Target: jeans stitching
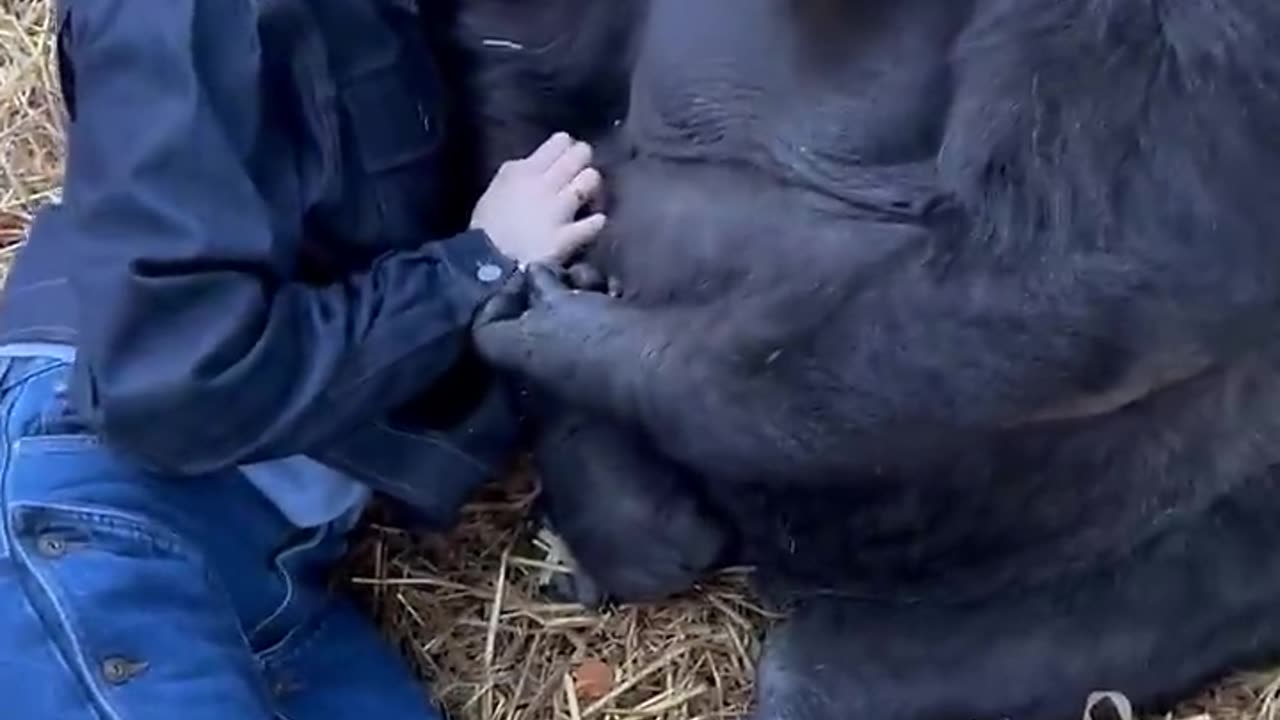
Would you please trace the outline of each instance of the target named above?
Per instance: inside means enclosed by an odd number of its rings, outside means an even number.
[[[59,361],[27,372],[12,382],[6,382],[0,393],[10,394],[0,404],[0,437],[6,444],[0,469],[0,543],[7,543],[12,553],[11,560],[36,582],[44,599],[54,611],[55,618],[50,618],[36,607],[32,608],[45,629],[46,636],[71,672],[74,681],[86,691],[88,699],[110,720],[125,720],[104,691],[89,664],[81,627],[47,577],[14,535],[11,517],[12,510],[40,508],[61,511],[87,523],[117,530],[126,528],[157,544],[167,544],[187,562],[196,564],[213,592],[217,594],[229,615],[229,624],[240,638],[248,659],[257,659],[233,608],[228,591],[215,572],[210,569],[204,555],[163,524],[129,513],[89,506],[11,500],[12,472],[24,437],[10,438],[14,429],[12,414],[21,406],[32,380],[49,373],[67,368],[67,363]],[[255,694],[267,711],[277,714],[272,696],[260,671],[256,673]],[[92,449],[102,448],[100,442],[81,446]],[[65,639],[65,645],[57,641],[58,636]]]
[[[339,609],[331,599],[324,604],[317,616],[319,621],[312,623],[309,628],[305,623],[294,628],[277,644],[258,654],[259,661],[266,667],[275,670],[286,665],[316,644],[337,614]],[[299,638],[294,637],[304,632],[306,634]]]
[[[285,590],[284,595],[281,601],[273,611],[265,618],[256,624],[246,635],[250,638],[255,638],[278,617],[282,615],[292,602],[295,591],[293,579],[290,573],[281,571],[285,585]],[[273,563],[279,571],[279,563]]]
[[[6,408],[6,412],[14,409],[18,406],[18,402],[23,396],[30,382],[41,376],[69,369],[70,365],[64,361],[48,361],[48,364],[40,363],[37,367],[26,370],[24,374],[12,379],[6,377],[3,384],[0,388],[0,393],[13,393],[10,405]]]
[[[272,613],[268,617],[256,624],[254,628],[248,634],[249,638],[254,638],[289,609],[296,593],[296,584],[291,573],[285,567],[284,562],[295,555],[316,548],[329,537],[328,527],[324,526],[317,531],[305,542],[288,548],[276,554],[272,561],[273,565],[284,579],[286,587],[284,598]],[[292,633],[292,629],[286,634],[285,639]]]
[[[0,558],[8,558],[10,554],[10,545],[9,540],[10,526],[8,502],[9,492],[8,484],[13,452],[9,439],[10,429],[10,415],[13,405],[13,398],[0,396],[4,398],[0,403],[0,441],[6,446],[0,449],[3,454],[3,460],[0,464]]]
[[[81,641],[83,631],[71,612],[67,612],[60,595],[53,588],[38,564],[32,562],[28,553],[16,541],[13,546],[21,555],[22,566],[39,583],[45,597],[56,611],[58,627],[49,630],[65,635],[76,656],[68,659],[82,674],[78,679],[101,705],[101,709],[115,720],[123,720],[123,716],[111,703],[88,663],[86,651]],[[182,563],[195,565],[211,592],[217,595],[217,601],[225,612],[228,626],[239,638],[248,659],[255,660],[256,656],[241,624],[235,614],[229,593],[217,574],[209,569],[203,555],[181,540],[179,535],[170,539]],[[74,513],[87,521],[93,514],[109,519],[114,513],[87,513],[72,506],[23,502],[15,505],[25,508],[48,508]],[[274,701],[262,673],[256,672],[255,690],[259,700],[267,710],[274,712]],[[161,540],[156,534],[172,531],[132,528],[137,530],[149,541]],[[119,530],[121,526],[108,523],[106,527]],[[36,616],[45,621],[43,615],[37,611]]]
[[[73,657],[66,659],[71,665],[79,670],[76,680],[86,689],[101,711],[114,720],[124,720],[122,716],[113,705],[94,678],[94,674],[87,661],[87,653],[81,642],[81,632],[76,622],[71,618],[58,594],[54,592],[44,574],[38,571],[21,545],[15,541],[13,545],[15,556],[21,559],[21,563],[30,575],[39,585],[45,598],[55,610],[57,624],[57,628],[47,628],[48,622],[41,612],[36,613],[49,632],[58,632],[65,637],[73,652]],[[61,649],[56,642],[55,647]]]
[[[89,525],[117,530],[128,530],[136,535],[136,539],[145,540],[177,554],[188,560],[200,561],[201,553],[194,547],[182,540],[181,536],[161,522],[147,519],[125,512],[104,509],[93,505],[80,505],[23,500],[10,503],[10,508],[17,509],[54,510],[71,516]]]
[[[4,447],[4,462],[0,477],[0,500],[3,504],[5,538],[9,545],[12,561],[31,571],[30,558],[17,540],[12,528],[10,495],[17,439],[10,436],[13,430],[13,413],[20,407],[30,380],[61,366],[60,362],[28,371],[20,379],[9,382],[7,378],[2,392],[9,394],[0,408]],[[120,716],[90,679],[91,673],[85,661],[83,649],[76,633],[70,630],[66,611],[41,574],[30,572],[55,611],[75,657],[66,657],[61,644],[53,641],[54,651],[63,655],[67,665],[80,671],[72,673],[74,679],[100,707],[101,711],[114,720],[121,720]],[[38,609],[32,608],[42,624],[47,624],[45,617]]]
[[[12,549],[9,509],[10,499],[9,474],[19,438],[13,438],[13,414],[21,404],[30,381],[44,374],[67,368],[67,364],[62,361],[37,362],[35,368],[29,368],[17,378],[8,377],[15,366],[29,363],[15,363],[14,359],[5,357],[3,361],[4,372],[0,376],[0,439],[4,444],[3,459],[0,463],[0,558],[9,557]]]
[[[100,452],[105,445],[93,434],[23,435],[26,428],[16,417],[42,388],[32,387],[31,382],[68,368],[66,361],[22,365],[18,377],[0,375],[0,407],[0,438],[8,447],[0,447],[0,501],[0,552],[9,544],[18,551],[12,560],[24,569],[24,574],[33,581],[28,592],[39,593],[44,609],[33,606],[34,618],[44,626],[44,638],[63,661],[71,680],[83,689],[87,703],[106,720],[124,720],[130,709],[119,707],[95,671],[88,649],[92,644],[75,612],[75,604],[67,602],[56,574],[36,562],[29,549],[17,542],[11,518],[17,511],[48,510],[62,515],[63,520],[128,536],[177,555],[179,562],[192,564],[227,608],[227,624],[235,629],[254,668],[254,691],[265,710],[280,720],[289,718],[277,705],[264,670],[294,658],[318,641],[331,621],[331,612],[318,612],[300,622],[267,652],[255,653],[249,636],[231,606],[229,593],[197,544],[192,544],[166,524],[144,516],[94,504],[46,502],[28,499],[13,501],[11,476],[22,460],[25,450],[39,450],[24,457],[57,456],[60,450]],[[298,599],[298,582],[287,568],[288,561],[323,544],[335,530],[325,525],[304,542],[280,552],[273,561],[288,587],[279,607],[255,628],[255,633],[276,621]],[[327,602],[319,610],[328,611]]]

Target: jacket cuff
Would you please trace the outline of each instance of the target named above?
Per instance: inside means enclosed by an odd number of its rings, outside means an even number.
[[[440,242],[439,249],[443,262],[457,282],[449,284],[453,291],[455,305],[462,317],[469,320],[482,304],[504,287],[511,277],[521,270],[517,263],[497,250],[484,230],[474,229]]]

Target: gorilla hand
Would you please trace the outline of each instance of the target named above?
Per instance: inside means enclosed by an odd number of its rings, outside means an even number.
[[[607,276],[593,265],[584,261],[573,264],[566,270],[566,281],[569,287],[573,289],[606,293],[615,297],[621,297],[621,287],[619,282],[614,276]]]
[[[556,270],[536,264],[519,281],[515,281],[487,303],[474,320],[472,331],[478,351],[493,366],[519,375],[548,392],[597,404],[601,398],[631,397],[631,389],[639,380],[637,357],[626,349],[636,346],[641,326],[629,321],[636,311],[606,294],[571,289]]]

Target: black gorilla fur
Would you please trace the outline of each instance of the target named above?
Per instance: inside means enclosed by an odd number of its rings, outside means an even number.
[[[609,229],[585,260],[621,284],[622,298],[568,289],[555,274],[535,273],[529,294],[487,313],[476,329],[481,352],[548,398],[538,453],[550,518],[598,590],[625,602],[677,593],[721,563],[755,564],[764,590],[790,603],[793,615],[769,640],[759,673],[757,718],[913,720],[1075,719],[1091,690],[1121,690],[1141,708],[1155,708],[1232,669],[1280,656],[1280,486],[1280,350],[1273,327],[1280,306],[1280,3],[1259,0],[463,0],[461,23],[488,171],[562,128],[595,143],[608,186]]]

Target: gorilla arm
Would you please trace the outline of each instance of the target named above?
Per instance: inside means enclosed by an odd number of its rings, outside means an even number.
[[[985,431],[1021,423],[1089,393],[1089,382],[1111,391],[1134,375],[1131,364],[1157,355],[1137,355],[1142,345],[1153,346],[1134,313],[1141,303],[1119,283],[1096,289],[1085,281],[1110,276],[1100,270],[1083,279],[1071,272],[1054,276],[1072,279],[1066,288],[1034,283],[1038,276],[994,279],[972,273],[939,279],[919,264],[900,261],[895,269],[877,279],[831,318],[816,318],[795,330],[807,313],[784,293],[698,307],[641,308],[599,293],[571,291],[548,268],[531,269],[528,304],[514,302],[477,320],[476,339],[481,352],[494,364],[519,373],[568,403],[637,427],[674,460],[710,476],[749,480],[786,477],[789,482],[815,481],[927,456],[954,448]]]
[[[989,3],[961,43],[957,61],[956,96],[939,160],[939,175],[967,212],[967,226],[957,238],[936,235],[925,254],[901,258],[859,286],[837,312],[799,337],[782,321],[805,316],[806,307],[778,303],[780,297],[735,299],[733,306],[645,310],[555,287],[549,278],[521,319],[478,329],[479,344],[495,363],[521,372],[568,399],[641,426],[671,457],[713,477],[817,482],[962,446],[979,436],[1056,411],[1083,396],[1122,391],[1156,366],[1190,375],[1209,363],[1226,364],[1272,338],[1280,285],[1280,207],[1272,179],[1280,165],[1280,59],[1268,46],[1280,33],[1280,6],[1254,0],[1234,0],[1210,5],[1036,0]]]

